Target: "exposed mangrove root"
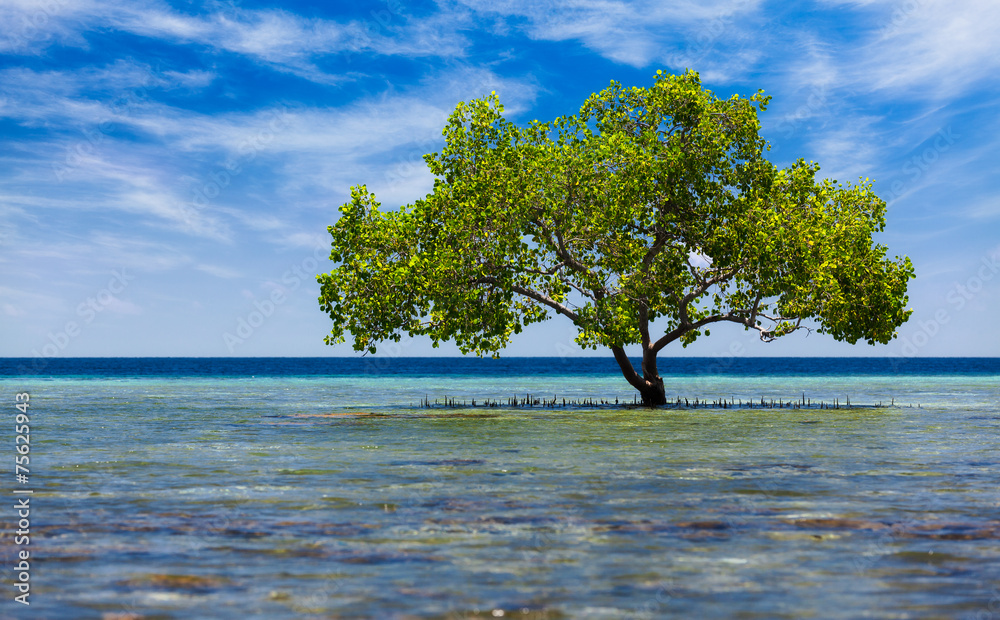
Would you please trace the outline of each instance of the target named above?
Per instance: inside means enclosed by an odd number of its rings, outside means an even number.
[[[800,399],[788,400],[762,397],[758,400],[745,400],[736,398],[712,400],[690,399],[677,396],[675,400],[658,407],[650,407],[642,403],[636,394],[632,401],[622,400],[617,397],[613,400],[598,398],[567,399],[553,395],[551,399],[547,397],[540,397],[529,393],[522,396],[515,395],[502,399],[462,400],[446,396],[432,400],[426,395],[419,403],[419,408],[514,408],[537,409],[586,408],[630,408],[697,409],[799,409],[816,410],[865,409],[897,408],[903,406],[895,404],[894,397],[888,405],[881,401],[873,404],[851,403],[849,396],[843,404],[838,397],[832,401],[813,401],[803,393]]]

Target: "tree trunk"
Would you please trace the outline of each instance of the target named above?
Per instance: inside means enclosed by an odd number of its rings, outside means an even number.
[[[639,389],[642,399],[643,404],[649,407],[664,406],[666,403],[664,383],[658,375],[654,380],[645,379],[646,384],[643,388]]]
[[[656,364],[656,353],[647,348],[644,352],[642,363],[642,377],[638,374],[622,347],[614,346],[612,350],[626,380],[640,393],[643,404],[649,407],[666,405],[665,390],[662,379],[658,374]]]
[[[650,407],[666,405],[665,390],[662,378],[658,374],[656,359],[656,353],[652,352],[650,348],[645,348],[642,363],[643,379],[645,386],[639,391],[643,398],[643,403]]]

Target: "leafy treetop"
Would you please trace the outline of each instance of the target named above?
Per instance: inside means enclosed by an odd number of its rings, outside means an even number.
[[[578,114],[520,127],[505,119],[497,95],[459,104],[444,129],[445,149],[423,157],[436,179],[431,194],[395,212],[384,212],[364,185],[354,188],[338,222],[331,227],[333,272],[321,275],[320,305],[334,321],[328,344],[342,342],[349,331],[356,349],[374,352],[379,341],[427,335],[435,344],[452,339],[463,352],[496,355],[522,327],[560,313],[575,323],[582,347],[611,347],[630,383],[655,402],[662,387],[655,366],[656,353],[675,340],[686,346],[719,322],[737,323],[769,341],[816,322],[818,331],[846,341],[888,342],[907,317],[905,288],[914,271],[908,258],[887,259],[885,246],[874,243],[871,236],[884,228],[886,206],[866,179],[855,185],[817,179],[818,165],[801,160],[780,170],[762,156],[769,146],[759,135],[758,115],[770,101],[763,93],[720,99],[703,88],[696,72],[680,75],[657,74],[653,86],[626,88],[617,83],[587,99]],[[627,362],[623,346],[642,346],[642,377]]]

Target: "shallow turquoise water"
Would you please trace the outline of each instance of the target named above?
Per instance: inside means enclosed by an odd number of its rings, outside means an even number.
[[[502,398],[516,394],[633,399],[619,377],[443,377],[0,379],[2,394],[28,390],[32,396],[32,618],[320,617],[427,618],[507,617],[522,618],[993,618],[1000,607],[1000,383],[996,376],[734,377],[705,375],[670,378],[667,393],[704,399],[798,398],[912,405],[880,409],[599,409],[419,408],[421,398]],[[18,613],[9,579],[4,613]],[[12,539],[4,533],[4,555],[9,567]]]

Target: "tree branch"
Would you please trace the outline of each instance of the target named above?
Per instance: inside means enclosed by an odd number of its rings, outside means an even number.
[[[511,285],[510,290],[551,308],[557,312],[566,316],[575,322],[580,318],[578,314],[566,306],[554,300],[549,297],[531,289],[517,285]],[[488,276],[473,279],[470,284],[487,284],[499,287],[500,285],[496,278]]]
[[[793,317],[771,316],[759,313],[758,309],[762,296],[758,294],[751,309],[747,310],[734,310],[722,315],[713,315],[692,323],[683,323],[673,330],[664,335],[651,346],[651,352],[657,353],[670,343],[689,331],[696,330],[709,324],[723,321],[736,323],[759,332],[762,341],[769,342],[775,340],[773,329],[767,329],[757,323],[757,316],[762,317],[777,324],[783,322],[792,320]],[[801,325],[802,319],[798,318],[791,331],[796,331],[800,329],[810,329]]]
[[[625,378],[632,386],[641,392],[647,386],[642,377],[640,377],[625,352],[623,347],[615,345],[610,347],[614,355],[615,359],[618,363]]]
[[[639,304],[638,326],[642,341],[642,348],[644,355],[649,349],[650,343],[648,306],[646,302],[640,299]]]
[[[550,276],[555,275],[566,265],[563,261],[552,266],[548,269],[544,271],[533,269],[525,269],[524,272],[529,274],[545,276]]]
[[[573,282],[571,279],[564,276],[560,276],[559,278],[561,282],[572,288],[584,296],[594,300],[598,298],[593,292],[587,290]]]
[[[647,274],[654,259],[665,246],[668,239],[666,235],[657,231],[654,242],[644,256],[641,262],[641,267],[640,271]]]
[[[549,243],[557,257],[562,260],[564,265],[592,280],[596,282],[600,279],[589,268],[570,253],[566,246],[565,241],[560,231],[556,230],[554,235],[542,221],[538,221],[537,225],[541,229],[542,235]],[[599,290],[596,288],[591,290],[596,294]],[[608,294],[608,290],[604,287],[603,292]]]

